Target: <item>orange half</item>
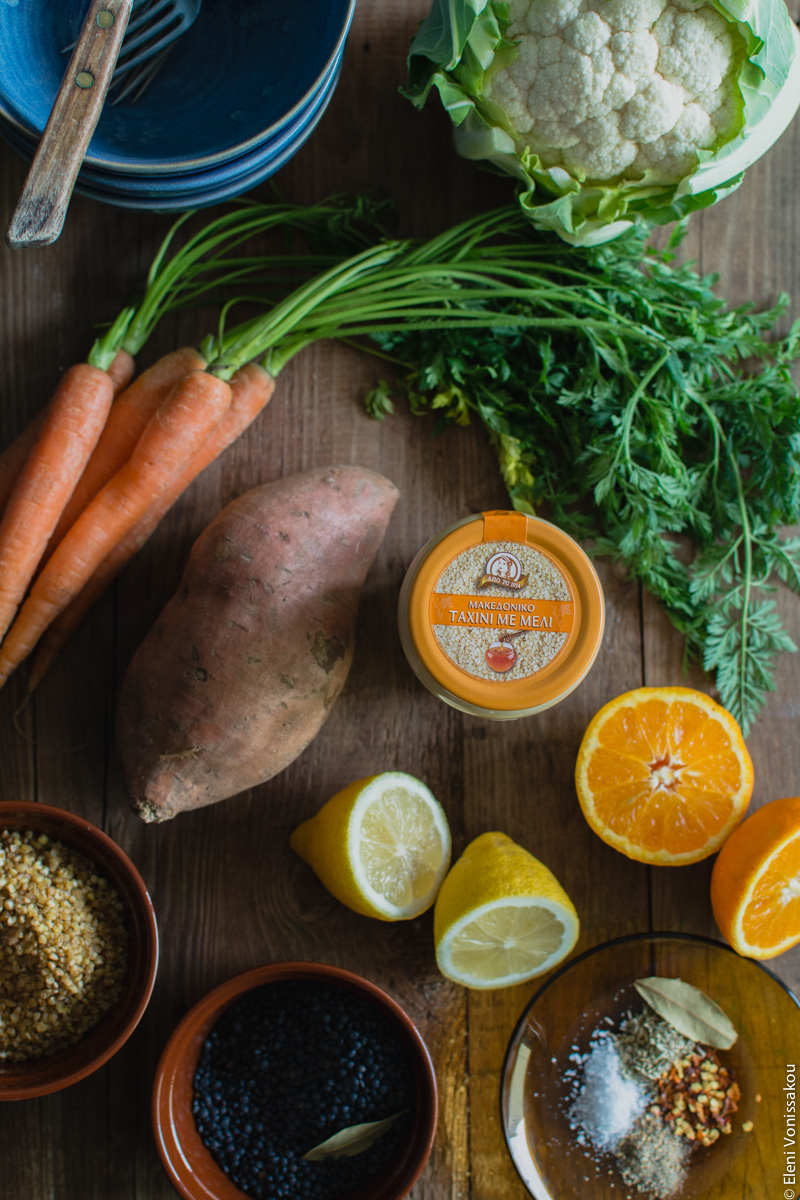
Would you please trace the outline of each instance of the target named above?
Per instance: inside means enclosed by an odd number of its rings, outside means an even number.
[[[749,803],[753,786],[753,767],[740,728],[730,713],[703,693],[684,687],[636,688],[612,700],[595,715],[584,734],[576,763],[576,787],[583,813],[592,829],[608,844],[634,860],[661,865],[677,865],[699,861],[715,852],[740,822]]]
[[[772,958],[800,942],[800,798],[786,798],[773,801],[760,808],[740,826],[726,843],[715,862],[711,882],[711,898],[714,915],[721,932],[738,953],[751,958]]]

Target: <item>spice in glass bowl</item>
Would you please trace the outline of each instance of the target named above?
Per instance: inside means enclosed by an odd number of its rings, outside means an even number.
[[[668,1200],[679,1192],[691,1169],[693,1151],[710,1147],[723,1135],[733,1132],[732,1114],[737,1110],[741,1091],[731,1068],[724,1065],[713,1046],[699,1043],[690,1033],[699,1029],[729,1047],[732,1027],[715,1002],[682,981],[651,979],[636,982],[642,997],[652,997],[666,1014],[677,997],[688,1006],[676,1015],[681,1030],[649,1004],[639,1012],[626,1014],[616,1030],[604,1024],[593,1032],[585,1055],[574,1049],[568,1080],[572,1089],[565,1110],[579,1145],[594,1156],[596,1162],[611,1160],[627,1187],[658,1200]]]

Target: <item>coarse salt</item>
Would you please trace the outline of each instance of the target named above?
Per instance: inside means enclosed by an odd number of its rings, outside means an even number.
[[[647,1092],[632,1079],[624,1077],[616,1048],[612,1039],[601,1034],[594,1042],[584,1062],[582,1085],[569,1110],[571,1127],[581,1132],[596,1149],[604,1151],[612,1150],[622,1136],[629,1132],[635,1120],[644,1110],[648,1100]]]

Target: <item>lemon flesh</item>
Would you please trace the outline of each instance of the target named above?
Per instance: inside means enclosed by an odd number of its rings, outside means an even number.
[[[405,909],[427,901],[440,881],[441,866],[445,857],[445,839],[438,815],[424,796],[410,791],[407,787],[396,785],[381,790],[376,799],[367,802],[352,824],[351,835],[361,869],[358,873],[369,889],[396,909]]]
[[[440,970],[455,981],[472,988],[497,988],[524,981],[545,971],[561,959],[574,943],[577,933],[576,922],[568,912],[541,902],[520,899],[513,901],[496,901],[478,909],[452,928],[439,950]]]
[[[335,898],[361,914],[386,920],[411,919],[432,906],[449,865],[451,848],[450,829],[443,808],[424,783],[403,772],[388,772],[352,783],[329,800],[316,815],[299,826],[291,836],[291,847],[309,864]]]
[[[540,975],[562,960],[574,946],[579,934],[579,920],[573,904],[551,872],[531,854],[502,833],[491,832],[474,839],[450,871],[438,894],[434,915],[434,932],[437,963],[444,976],[469,988],[484,989],[506,987]]]

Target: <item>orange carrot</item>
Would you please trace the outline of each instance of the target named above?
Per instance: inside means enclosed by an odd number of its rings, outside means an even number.
[[[175,384],[191,371],[204,369],[205,361],[196,350],[186,347],[170,352],[140,374],[116,399],[97,445],[54,531],[42,560],[42,566],[92,499],[129,459],[149,420]]]
[[[63,539],[36,580],[0,648],[0,685],[27,655],[55,617],[78,594],[113,546],[129,533],[158,498],[180,474],[187,460],[195,456],[230,406],[231,392],[229,384],[203,371],[194,371],[182,379],[150,420],[128,461],[93,499]]]
[[[38,438],[14,485],[0,524],[0,637],[7,630],[33,576],[44,549],[100,435],[113,399],[111,378],[106,372],[88,364],[79,364],[68,369],[61,378],[48,410]]]
[[[9,497],[24,465],[37,441],[48,410],[45,408],[40,410],[0,455],[0,509],[5,509]]]
[[[48,411],[48,406],[44,406],[0,455],[0,512],[4,509],[21,470],[36,442]],[[134,369],[134,359],[125,351],[120,349],[108,370],[115,397],[126,387],[132,377]]]
[[[118,396],[131,382],[135,373],[135,364],[133,356],[121,348],[117,351],[112,363],[108,366],[107,371],[112,380],[114,395]]]
[[[274,390],[274,380],[264,369],[253,362],[239,370],[230,382],[232,397],[230,408],[201,448],[169,488],[164,491],[142,520],[112,549],[79,593],[54,620],[38,643],[28,679],[28,693],[33,692],[47,673],[59,653],[90,610],[151,535],[166,513],[198,475],[244,432],[267,404]]]

